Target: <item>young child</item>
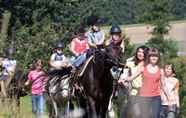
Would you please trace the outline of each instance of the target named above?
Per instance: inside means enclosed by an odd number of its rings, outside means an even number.
[[[161,98],[162,102],[161,111],[161,118],[169,118],[171,115],[171,118],[177,118],[178,113],[176,112],[178,111],[180,106],[179,99],[179,81],[176,77],[175,79],[175,70],[172,64],[166,64],[164,67],[164,75],[161,81],[162,81]]]
[[[104,21],[96,16],[92,16],[94,15],[90,16],[89,16],[87,20],[87,24],[90,26],[90,30],[87,34],[88,38],[88,43],[91,49],[92,48],[99,48],[97,49],[103,48],[105,37],[104,32],[101,30],[99,25]]]
[[[51,56],[50,59],[49,63],[50,67],[50,70],[49,75],[51,76],[62,75],[67,73],[68,71],[66,70],[69,66],[68,60],[67,59],[63,52],[64,46],[63,42],[59,41],[61,42],[59,42],[55,45],[54,52]],[[60,71],[63,69],[65,69],[64,71]]]
[[[45,83],[45,79],[48,79],[45,72],[44,72],[43,68],[43,64],[42,60],[38,59],[35,64],[34,66],[35,66],[34,70],[31,70],[28,75],[28,79],[25,84],[25,86],[27,86],[31,83],[32,84],[31,88],[32,96],[32,112],[38,116],[39,116],[39,117],[43,115],[44,111],[44,97],[43,95],[44,91],[43,87]]]
[[[75,59],[72,63],[74,71],[86,60],[86,53],[89,48],[88,42],[87,40],[86,31],[84,27],[80,26],[78,30],[77,34],[72,40],[70,44],[70,48],[71,52],[75,55],[76,58]]]

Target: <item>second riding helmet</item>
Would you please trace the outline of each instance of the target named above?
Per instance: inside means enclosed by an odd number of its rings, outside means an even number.
[[[111,36],[113,34],[121,34],[121,32],[122,32],[120,27],[117,25],[112,25],[111,30],[110,28],[110,32]]]
[[[56,42],[55,49],[60,48],[64,48],[64,43],[61,41],[57,43]]]

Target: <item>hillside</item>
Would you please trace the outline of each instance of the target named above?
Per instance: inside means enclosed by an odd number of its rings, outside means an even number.
[[[151,37],[152,26],[143,24],[135,24],[131,25],[122,25],[122,30],[125,32],[126,36],[130,38],[131,42],[131,43],[136,44],[143,44],[148,41]],[[184,52],[186,52],[186,22],[185,20],[183,21],[174,21],[170,22],[170,27],[171,25],[170,29],[169,34],[170,35],[166,36],[172,39],[177,41],[179,46],[179,51]],[[107,33],[108,33],[108,29],[110,29],[110,26],[105,26],[107,27],[103,27],[103,30]]]

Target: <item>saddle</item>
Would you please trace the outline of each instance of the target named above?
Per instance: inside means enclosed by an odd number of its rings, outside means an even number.
[[[87,59],[86,60],[80,67],[77,71],[76,73],[78,77],[81,77],[84,73],[84,72],[87,67],[87,66],[91,60],[92,60],[94,56],[93,55],[91,56]]]

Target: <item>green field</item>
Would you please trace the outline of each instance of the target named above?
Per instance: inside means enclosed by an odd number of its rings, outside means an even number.
[[[20,108],[19,110],[17,106],[16,108],[15,102],[11,102],[7,100],[3,103],[1,101],[0,106],[1,110],[0,111],[0,118],[35,118],[33,113],[32,112],[31,97],[32,96],[26,96],[21,98],[21,103]],[[45,118],[47,118],[46,116]]]

